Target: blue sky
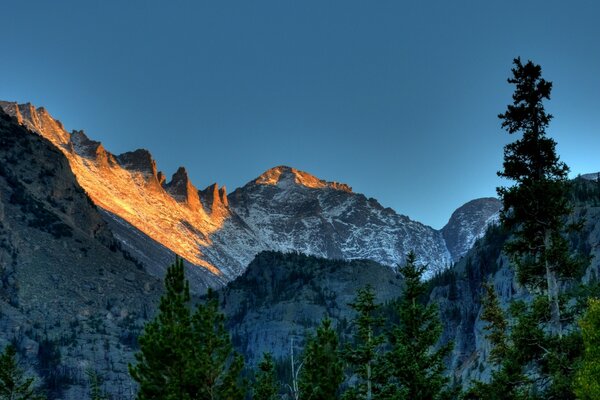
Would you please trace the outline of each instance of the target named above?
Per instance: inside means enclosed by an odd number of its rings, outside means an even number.
[[[512,139],[501,130],[497,116],[510,100],[512,89],[506,82],[515,55],[542,64],[545,78],[554,82],[553,96],[546,108],[556,116],[548,133],[558,141],[558,152],[575,174],[600,170],[600,23],[600,5],[595,1],[284,1],[8,1],[2,8],[2,55],[0,65],[0,98],[43,105],[69,129],[83,129],[115,154],[141,147],[151,150],[160,168],[169,175],[184,164],[200,189],[215,181],[233,190],[271,167],[284,163],[325,179],[341,181],[401,213],[440,229],[455,208],[472,198],[495,195],[504,144]]]

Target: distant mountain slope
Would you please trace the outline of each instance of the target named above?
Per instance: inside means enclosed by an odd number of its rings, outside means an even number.
[[[98,142],[91,140],[81,131],[69,132],[43,108],[36,108],[30,104],[0,102],[0,106],[20,123],[49,140],[67,159],[78,182],[95,204],[102,210],[101,214],[124,249],[143,263],[148,271],[161,278],[166,266],[176,253],[198,268],[190,268],[188,273],[193,289],[200,292],[208,286],[220,286],[239,275],[256,254],[264,250],[299,251],[323,257],[348,259],[365,258],[390,266],[397,265],[408,251],[414,250],[419,260],[428,264],[430,272],[442,269],[462,255],[483,231],[483,217],[488,213],[477,210],[477,204],[487,208],[489,202],[478,202],[464,210],[461,221],[472,221],[466,224],[456,224],[441,232],[381,206],[377,201],[353,192],[348,185],[322,180],[304,172],[285,166],[273,168],[229,195],[215,183],[200,191],[192,184],[184,168],[179,168],[169,181],[159,170],[150,153],[142,149],[118,155],[111,154]]]
[[[398,297],[402,289],[402,280],[389,268],[368,260],[359,260],[347,261],[326,259],[294,253],[262,252],[250,263],[246,271],[219,292],[224,311],[228,317],[228,323],[237,349],[243,353],[250,364],[256,364],[264,352],[270,352],[277,358],[289,357],[289,348],[292,338],[300,349],[307,332],[318,325],[324,316],[332,317],[340,329],[347,328],[347,324],[353,317],[354,313],[348,305],[353,301],[358,289],[370,285],[375,289],[377,302],[384,302]]]
[[[452,215],[446,226],[442,229],[442,233],[449,251],[453,260],[457,261],[471,249],[475,241],[482,236],[489,225],[498,221],[499,215],[499,211],[502,206],[501,202],[495,198],[480,198],[469,202],[458,208]]]
[[[422,261],[430,265],[432,270],[444,267],[452,260],[440,232],[382,206],[375,199],[367,199],[364,195],[353,193],[347,185],[320,180],[304,172],[285,166],[280,166],[270,170],[251,182],[233,192],[230,196],[230,207],[247,225],[251,226],[266,250],[296,251],[333,259],[370,259],[385,265],[396,266],[410,250],[414,250]]]

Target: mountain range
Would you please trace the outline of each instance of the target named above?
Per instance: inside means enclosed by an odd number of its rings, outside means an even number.
[[[342,183],[330,182],[287,166],[274,167],[228,195],[226,189],[215,183],[199,191],[191,181],[184,167],[180,167],[168,180],[147,150],[141,149],[117,155],[111,154],[101,143],[91,139],[82,131],[67,132],[62,123],[53,117],[43,107],[2,101],[0,107],[21,125],[45,138],[64,155],[78,183],[96,206],[120,246],[155,276],[160,278],[176,253],[189,263],[188,274],[194,291],[202,291],[208,286],[219,287],[241,274],[257,253],[269,250],[288,252],[292,251],[334,259],[368,259],[393,267],[402,262],[406,252],[415,251],[419,261],[428,264],[428,276],[459,260],[497,217],[500,204],[496,198],[475,199],[455,211],[444,229],[436,230],[382,205],[374,199],[352,191],[351,187]]]
[[[408,250],[416,250],[421,262],[429,263],[429,300],[439,306],[444,329],[443,340],[456,344],[448,362],[449,373],[462,383],[490,375],[489,346],[481,317],[482,283],[493,282],[503,307],[515,298],[527,298],[527,291],[517,283],[512,269],[501,251],[506,235],[495,223],[500,205],[496,198],[475,199],[456,209],[443,229],[435,230],[398,213],[340,183],[326,181],[290,167],[276,166],[230,194],[215,184],[198,191],[182,167],[168,181],[145,149],[114,156],[79,130],[70,133],[44,109],[2,101],[0,115],[0,348],[11,342],[18,348],[21,360],[54,399],[89,399],[89,384],[85,371],[96,370],[104,380],[103,388],[115,399],[131,399],[136,389],[126,369],[137,347],[136,337],[156,311],[164,272],[176,253],[187,260],[186,274],[198,296],[209,286],[217,287],[235,346],[252,366],[264,350],[272,351],[278,361],[285,360],[291,337],[299,344],[307,332],[314,328],[325,314],[332,318],[341,334],[347,333],[348,322],[353,316],[348,305],[357,289],[369,284],[376,288],[377,301],[390,302],[403,291],[403,283],[394,268]],[[585,217],[584,227],[569,237],[570,245],[593,259],[582,279],[589,282],[600,277],[600,188],[596,173],[575,180],[572,190],[576,218]]]

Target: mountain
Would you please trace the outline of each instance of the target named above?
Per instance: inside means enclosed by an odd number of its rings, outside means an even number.
[[[580,178],[593,181],[600,182],[600,172],[595,172],[597,173],[589,173],[580,175]]]
[[[305,172],[284,166],[275,167],[228,195],[226,189],[215,184],[200,190],[192,183],[185,169],[180,167],[169,180],[158,168],[150,153],[143,149],[116,155],[107,151],[101,143],[90,139],[82,130],[69,132],[43,108],[9,102],[0,102],[0,106],[19,123],[50,141],[66,158],[79,184],[98,208],[102,217],[123,249],[144,265],[147,271],[160,279],[176,253],[188,262],[188,275],[194,290],[200,292],[209,286],[219,287],[241,274],[255,255],[262,251],[297,251],[322,257],[346,259],[369,259],[388,266],[396,266],[409,250],[415,251],[419,260],[429,265],[429,274],[443,269],[464,254],[484,229],[496,204],[490,198],[470,203],[451,219],[447,227],[439,231],[382,206],[376,200],[354,192],[345,184],[325,181]]]
[[[141,265],[123,250],[98,209],[90,200],[77,181],[66,158],[50,141],[31,132],[0,110],[0,349],[10,342],[15,344],[25,365],[34,366],[30,372],[44,382],[51,398],[80,399],[87,397],[86,368],[93,368],[104,376],[111,387],[111,393],[125,393],[132,389],[126,363],[133,361],[132,348],[135,344],[135,337],[156,305],[162,290],[162,282],[144,271]]]
[[[440,269],[452,261],[440,232],[382,206],[375,200],[353,192],[348,185],[321,180],[307,173],[285,166],[280,166],[269,170],[230,195],[230,207],[247,225],[252,227],[263,250],[296,251],[332,259],[369,259],[385,265],[394,266],[401,262],[408,251],[414,250],[422,261],[428,263],[432,270]]]
[[[383,311],[388,318],[394,313],[392,300],[400,295],[403,289],[402,279],[391,269],[371,261],[362,260],[346,261],[326,259],[292,253],[288,254],[266,252],[258,254],[243,274],[220,290],[221,305],[227,316],[236,347],[243,353],[250,364],[258,363],[263,351],[271,351],[280,364],[288,365],[289,349],[292,340],[301,348],[305,336],[317,327],[322,317],[326,315],[333,319],[337,331],[342,335],[349,335],[349,321],[355,316],[349,305],[357,289],[369,284],[374,287],[377,301],[384,304]],[[474,242],[473,247],[449,268],[429,279],[429,302],[437,306],[443,326],[442,344],[452,340],[454,346],[448,361],[449,373],[458,382],[466,384],[475,379],[489,379],[492,364],[488,362],[491,347],[482,317],[481,297],[484,283],[493,283],[503,308],[507,309],[512,300],[530,300],[531,296],[523,286],[518,283],[513,268],[501,251],[509,235],[498,225],[490,225],[483,236]],[[575,220],[585,216],[585,222],[580,231],[571,233],[569,239],[571,248],[592,260],[580,279],[585,283],[596,282],[596,291],[600,269],[600,186],[584,179],[575,179],[571,189],[571,196],[575,206]],[[469,215],[468,207],[462,211]],[[576,287],[577,281],[569,283]]]
[[[228,317],[228,326],[237,350],[243,353],[249,364],[256,364],[265,352],[271,352],[277,360],[289,356],[289,348],[292,338],[301,349],[306,333],[317,326],[323,317],[327,315],[336,321],[340,331],[345,330],[353,316],[353,312],[348,304],[354,300],[357,289],[370,285],[375,288],[377,301],[386,302],[398,297],[402,289],[402,280],[392,269],[369,260],[332,260],[295,253],[262,252],[255,257],[244,273],[219,291],[223,311]]]
[[[437,231],[395,213],[340,183],[328,182],[289,167],[276,167],[230,194],[215,184],[200,191],[191,183],[185,169],[180,169],[167,181],[145,149],[114,156],[79,130],[69,133],[42,108],[2,102],[0,114],[0,347],[14,342],[26,366],[43,381],[54,399],[86,399],[89,395],[85,370],[93,368],[105,379],[105,387],[114,399],[130,398],[134,388],[127,372],[141,327],[154,314],[162,288],[162,273],[179,249],[199,258],[198,265],[188,261],[187,276],[199,288],[225,285],[220,292],[238,348],[251,358],[270,345],[283,356],[291,334],[300,337],[326,313],[338,319],[341,331],[350,316],[347,304],[356,289],[368,283],[376,287],[379,301],[386,301],[400,294],[402,283],[389,266],[394,257],[401,257],[401,245],[414,246],[418,240],[429,240],[448,260],[460,256],[469,243],[493,217],[494,202],[486,198],[458,210],[443,230]],[[480,300],[482,282],[493,280],[505,306],[514,297],[526,296],[499,251],[505,238],[499,228],[494,228],[449,269],[432,277],[430,300],[440,305],[440,315],[445,324],[444,339],[456,342],[450,365],[454,374],[466,380],[490,374],[486,361],[489,350],[482,326]],[[598,183],[577,178],[573,191],[577,214],[588,218],[583,230],[571,237],[571,245],[596,258],[582,279],[591,280],[600,276],[600,196]],[[385,258],[387,266],[368,260],[317,259],[314,254],[334,258]],[[270,249],[288,251],[288,255],[261,251]],[[196,235],[191,243],[181,232]],[[299,250],[311,252],[313,257],[294,253]],[[168,232],[176,236],[164,239]]]
[[[499,218],[499,211],[502,206],[500,200],[493,198],[480,198],[466,203],[453,212],[448,223],[442,229],[442,234],[453,261],[457,261],[469,251],[477,239],[482,237],[489,225],[497,222]]]

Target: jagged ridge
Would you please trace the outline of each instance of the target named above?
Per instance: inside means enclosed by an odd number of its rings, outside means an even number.
[[[46,109],[0,101],[0,106],[24,125],[50,140],[67,158],[78,181],[96,205],[100,207],[113,232],[127,250],[145,263],[150,272],[161,277],[167,260],[175,253],[202,269],[192,269],[191,283],[197,288],[208,285],[220,285],[240,274],[256,254],[263,250],[298,251],[323,257],[348,259],[365,258],[392,266],[402,262],[407,251],[414,250],[420,261],[428,263],[431,272],[444,268],[468,249],[469,245],[450,252],[442,233],[382,206],[375,200],[356,193],[346,184],[325,181],[305,172],[286,166],[272,168],[228,196],[225,189],[213,184],[202,190],[195,188],[183,166],[177,170],[170,181],[160,172],[150,153],[143,149],[118,155],[111,154],[99,143],[88,138],[82,130],[68,133],[60,122],[52,118]],[[481,233],[481,224],[476,224],[478,232],[466,232],[470,241]]]

